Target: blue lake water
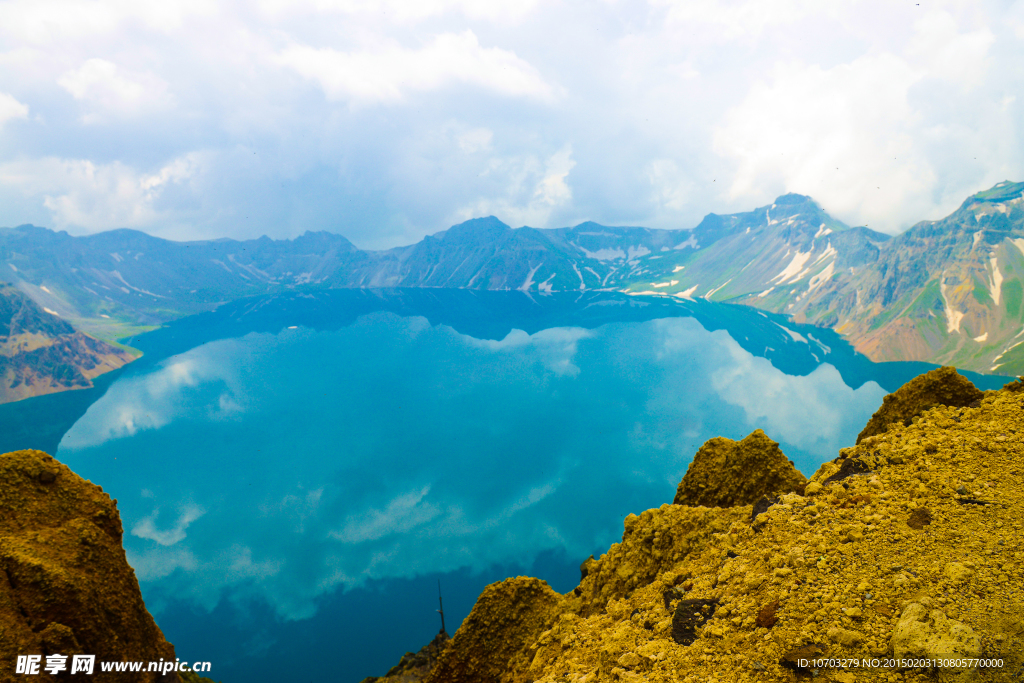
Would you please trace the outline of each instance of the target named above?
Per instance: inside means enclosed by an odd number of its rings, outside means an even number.
[[[696,449],[713,435],[738,439],[761,427],[807,475],[852,442],[887,392],[930,366],[922,364],[870,364],[828,331],[796,325],[748,309],[698,302],[644,301],[613,295],[533,297],[518,293],[420,292],[334,292],[242,301],[131,341],[147,354],[84,399],[45,397],[0,410],[0,423],[18,418],[23,427],[47,413],[46,439],[59,440],[56,457],[118,499],[126,549],[151,611],[182,658],[211,660],[216,680],[337,680],[345,683],[384,673],[407,650],[416,650],[437,632],[436,580],[443,584],[450,633],[488,582],[523,573],[543,577],[563,593],[577,585],[579,563],[619,539],[625,515],[669,502]],[[46,447],[15,434],[4,447]],[[1004,379],[971,377],[982,387],[999,386]]]

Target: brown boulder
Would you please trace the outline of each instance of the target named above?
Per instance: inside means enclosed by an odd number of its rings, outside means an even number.
[[[115,502],[98,487],[78,477],[70,469],[42,451],[26,450],[0,455],[0,635],[0,662],[12,667],[19,655],[42,655],[59,654],[67,656],[68,671],[74,654],[95,655],[94,681],[173,682],[180,680],[175,673],[101,673],[100,661],[175,661],[175,654],[144,605],[139,586],[122,547],[122,528]],[[44,672],[36,678],[42,682],[58,679]]]
[[[801,492],[807,480],[784,455],[778,444],[769,438],[762,430],[758,429],[739,442],[719,436],[708,440],[698,451],[679,485],[673,503],[680,505],[714,507],[731,507],[752,504],[765,496],[769,497],[790,492]]]
[[[515,655],[531,645],[557,616],[557,606],[561,596],[550,588],[546,582],[531,577],[516,577],[487,586],[478,599],[473,609],[442,654],[430,675],[425,679],[425,683],[497,683],[507,671],[508,664]]]
[[[857,443],[870,436],[884,433],[892,423],[899,423],[909,427],[914,417],[938,405],[965,407],[983,398],[984,394],[952,367],[941,367],[919,376],[906,383],[895,392],[884,397],[882,406],[874,414],[857,438]]]

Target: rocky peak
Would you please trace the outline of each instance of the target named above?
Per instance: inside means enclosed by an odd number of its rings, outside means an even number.
[[[752,504],[765,496],[772,497],[791,492],[801,492],[807,480],[784,455],[778,444],[768,437],[763,430],[757,429],[741,441],[720,437],[711,438],[698,450],[678,487],[673,504],[680,505],[715,507],[732,507]]]
[[[0,455],[0,634],[0,658],[8,675],[18,655],[66,655],[96,655],[96,680],[122,680],[140,683],[174,683],[180,679],[176,674],[141,673],[119,679],[98,672],[99,661],[175,661],[175,653],[146,609],[135,575],[121,546],[122,528],[116,504],[101,488],[81,479],[64,465],[42,451],[25,450]],[[38,680],[59,680],[45,673]]]

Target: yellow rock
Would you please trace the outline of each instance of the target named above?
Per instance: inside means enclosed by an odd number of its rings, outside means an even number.
[[[944,568],[943,574],[950,580],[956,582],[960,582],[968,580],[974,573],[974,571],[963,564],[956,562],[949,562]]]
[[[720,437],[710,439],[699,449],[677,489],[674,504],[681,505],[716,507],[728,507],[752,504],[764,496],[772,496],[795,491],[802,491],[807,480],[784,455],[777,444],[759,428],[741,441]]]
[[[945,613],[937,609],[930,610],[918,601],[907,605],[893,631],[891,642],[894,658],[916,658],[939,659],[976,658],[982,654],[981,640],[972,629],[961,622],[949,619]],[[939,680],[962,683],[977,679],[978,668],[964,668],[942,667],[938,669]]]
[[[864,642],[864,635],[858,632],[838,627],[835,627],[828,630],[827,635],[832,642],[847,648],[852,648]]]

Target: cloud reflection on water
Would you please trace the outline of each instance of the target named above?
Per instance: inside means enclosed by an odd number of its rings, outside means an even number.
[[[556,549],[581,559],[617,540],[624,515],[669,502],[675,486],[700,443],[715,435],[739,438],[761,426],[806,472],[851,442],[884,393],[874,382],[852,391],[829,365],[805,377],[792,377],[742,350],[724,331],[709,333],[689,317],[610,324],[591,330],[555,327],[532,335],[516,330],[500,341],[478,340],[423,320],[377,312],[337,331],[290,330],[207,343],[143,372],[121,378],[66,435],[57,456],[118,498],[126,529],[125,545],[151,607],[186,596],[210,610],[227,594],[263,596],[286,619],[311,617],[319,595],[363,582],[514,562]]]

